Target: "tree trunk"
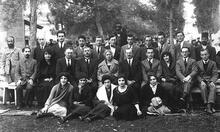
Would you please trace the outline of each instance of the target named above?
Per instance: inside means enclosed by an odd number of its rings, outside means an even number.
[[[98,30],[99,36],[100,34],[103,38],[104,35],[103,30],[101,23],[101,14],[99,10],[100,9],[97,9],[96,14],[96,19],[95,17],[96,21],[96,25]]]
[[[36,13],[37,9],[37,0],[30,0],[30,11],[31,9],[30,13],[31,17],[30,15],[30,39],[29,44],[31,48],[32,49],[36,47],[36,42],[37,26],[37,11]]]
[[[173,45],[173,10],[172,5],[169,10],[169,16],[170,14],[169,19],[169,34],[170,44]]]

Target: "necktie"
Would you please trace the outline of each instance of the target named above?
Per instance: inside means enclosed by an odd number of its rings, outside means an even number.
[[[131,59],[128,59],[129,66],[131,66]]]
[[[70,59],[68,59],[67,67],[68,66],[72,65],[71,64]]]
[[[184,62],[185,68],[187,65],[187,59],[185,57]]]
[[[149,61],[150,68],[152,68],[152,66],[151,59],[147,60]]]

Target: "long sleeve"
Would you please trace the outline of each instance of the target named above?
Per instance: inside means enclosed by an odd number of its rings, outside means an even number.
[[[177,76],[180,78],[181,82],[185,77],[182,73],[181,70],[181,66],[179,62],[177,62],[176,65],[176,72]]]
[[[34,67],[33,71],[34,69],[33,73],[30,78],[34,80],[35,80],[37,72],[37,63],[35,59],[33,62],[34,64],[34,65],[33,69]]]
[[[215,83],[217,81],[218,77],[218,72],[216,63],[214,61],[212,69],[212,75],[210,80]]]

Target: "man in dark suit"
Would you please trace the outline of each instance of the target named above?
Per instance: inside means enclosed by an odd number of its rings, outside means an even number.
[[[105,46],[105,49],[108,49],[112,51],[114,59],[117,59],[115,60],[119,61],[120,55],[120,50],[121,50],[119,46],[116,46],[116,36],[115,35],[111,35],[109,38],[109,45]]]
[[[81,74],[86,74],[87,78],[87,83],[91,86],[94,96],[96,92],[98,87],[97,73],[98,65],[98,60],[94,58],[93,59],[91,55],[92,53],[91,48],[86,46],[85,48],[84,46],[84,57],[77,61],[76,66],[76,75],[77,79]]]
[[[148,83],[149,79],[148,81],[148,75],[152,74],[159,78],[160,77],[162,73],[162,69],[160,63],[160,61],[154,58],[154,49],[152,48],[148,48],[146,53],[147,59],[146,59],[141,62],[142,70],[143,79],[142,86],[147,83]]]
[[[116,46],[120,47],[120,48],[127,43],[127,34],[126,29],[122,27],[121,23],[116,23],[115,26],[115,32],[114,32],[116,36]]]
[[[33,58],[38,62],[39,62],[44,58],[43,53],[44,55],[45,48],[49,47],[46,45],[46,42],[44,37],[39,37],[38,40],[39,45],[37,45],[37,46],[33,51]]]
[[[215,102],[216,91],[215,82],[217,81],[218,77],[217,67],[215,62],[210,59],[209,58],[209,53],[208,49],[202,49],[200,52],[202,60],[198,61],[197,64],[197,68],[198,74],[197,78],[200,84],[201,92],[204,103],[207,107],[207,112],[211,114],[212,113],[216,110],[213,109],[213,106]]]
[[[141,65],[140,61],[133,58],[133,54],[131,49],[126,49],[126,57],[127,59],[122,60],[124,61],[119,62],[119,74],[122,74],[126,76],[128,81],[128,85],[132,85],[135,90],[136,91],[138,95],[140,95],[141,79],[142,75],[141,77]]]
[[[193,79],[195,76],[197,72],[196,71],[196,61],[193,59],[189,57],[190,51],[188,47],[183,47],[182,49],[182,53],[181,53],[183,57],[179,59],[176,63],[176,72],[177,76],[180,80],[181,81],[181,85],[183,89],[180,89],[180,91],[182,94],[180,100],[184,101],[187,105],[187,108],[189,108],[189,101],[190,97],[189,96],[191,87],[193,83]]]
[[[73,54],[73,49],[71,47],[67,47],[69,48],[66,48],[65,53],[64,51],[65,57],[60,58],[57,60],[56,67],[56,73],[57,77],[61,72],[67,72],[71,75],[70,82],[71,84],[75,84],[76,80],[75,74],[76,62],[73,58],[72,56]]]
[[[202,59],[200,53],[202,52],[199,52],[203,49],[207,49],[209,53],[209,59],[213,61],[216,61],[216,52],[215,48],[211,46],[208,42],[208,33],[204,32],[206,33],[202,33],[202,37],[200,38],[202,38],[201,45],[200,45],[195,49],[196,53],[196,60],[198,61]]]
[[[70,47],[70,45],[68,45],[65,41],[65,32],[63,31],[58,31],[57,33],[57,37],[58,43],[52,46],[52,48],[55,54],[55,59],[58,60],[60,58],[64,57],[64,55],[65,57],[64,52],[67,47]]]
[[[103,40],[101,36],[96,36],[95,43],[95,45],[93,45],[93,50],[94,56],[93,57],[97,58],[99,63],[101,63],[104,59],[104,55],[103,54],[105,50],[103,43]]]
[[[119,61],[121,61],[125,59],[126,59],[126,57],[125,50],[129,48],[130,49],[132,49],[133,54],[133,58],[138,59],[136,60],[140,60],[140,50],[138,46],[134,45],[133,40],[134,39],[133,35],[128,35],[127,38],[127,42],[129,42],[125,45],[121,47],[120,57]]]
[[[197,58],[196,57],[195,53],[195,49],[191,44],[186,41],[184,41],[185,36],[183,32],[177,32],[176,37],[177,44],[176,42],[175,47],[175,59],[176,61],[181,58],[182,58],[182,54],[181,51],[183,47],[188,47],[190,51],[190,55],[189,56],[193,59]]]

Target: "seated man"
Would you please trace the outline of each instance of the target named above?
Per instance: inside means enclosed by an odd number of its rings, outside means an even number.
[[[146,53],[147,59],[146,59],[141,62],[142,67],[142,71],[143,79],[142,86],[148,82],[149,81],[148,79],[148,75],[153,74],[154,76],[155,74],[158,79],[160,77],[162,73],[162,69],[160,63],[160,61],[154,58],[154,49],[152,48],[148,48]]]
[[[19,109],[25,105],[31,106],[32,104],[33,99],[32,90],[34,85],[34,81],[37,71],[37,61],[30,57],[31,51],[32,50],[28,47],[25,47],[23,50],[24,56],[18,63],[15,70],[15,75],[17,82],[17,87],[18,105],[17,109]],[[25,97],[23,101],[23,89],[26,89]]]
[[[179,78],[181,82],[181,86],[184,88],[179,90],[182,94],[180,100],[184,101],[185,102],[186,100],[187,108],[189,108],[189,95],[191,87],[193,83],[193,78],[196,74],[196,62],[195,60],[190,58],[189,55],[190,55],[190,51],[188,47],[184,47],[181,49],[181,53],[183,57],[184,58],[180,58],[176,63],[176,74],[178,78]]]
[[[216,63],[210,59],[209,58],[209,53],[207,49],[202,49],[200,52],[200,53],[202,60],[198,61],[197,64],[198,77],[197,77],[200,84],[202,97],[205,105],[207,106],[207,110],[206,112],[210,113],[210,114],[214,112],[213,106],[215,102],[215,98],[216,92],[215,82],[217,81],[218,75]]]
[[[73,87],[68,81],[69,81],[70,76],[68,73],[64,72],[61,72],[58,77],[60,81],[59,82],[59,83],[55,85],[52,89],[48,98],[45,104],[44,108],[41,109],[39,113],[37,113],[37,118],[40,118],[49,114],[49,115],[51,114],[62,118],[66,116],[68,111],[69,111],[72,105],[72,101]]]

